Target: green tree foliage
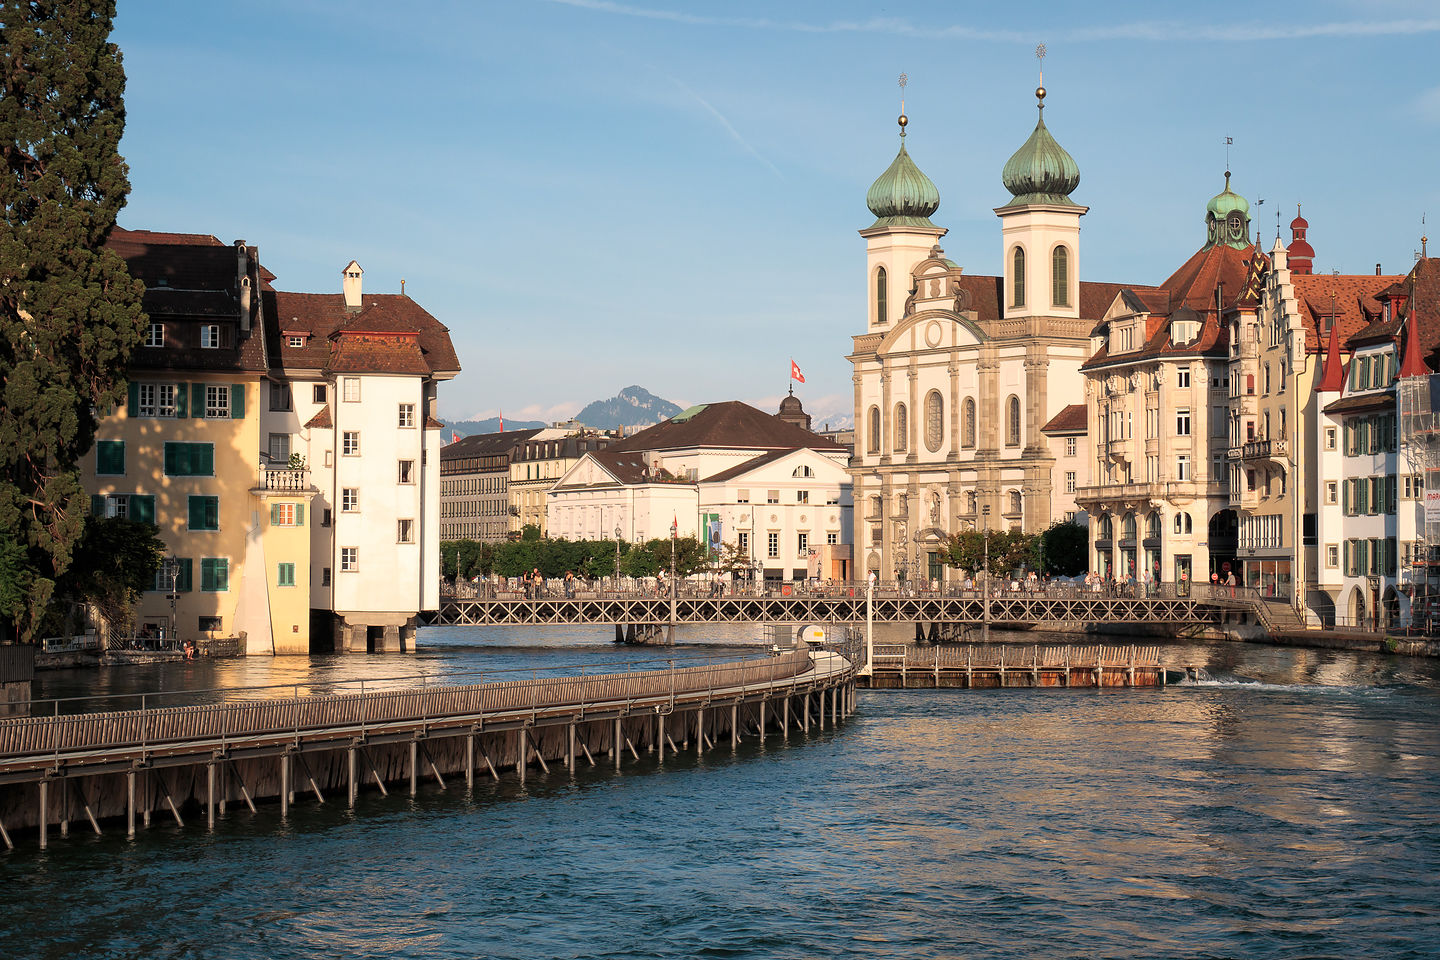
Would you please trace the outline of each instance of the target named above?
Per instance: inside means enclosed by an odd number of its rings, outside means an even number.
[[[1087,528],[1073,521],[1055,523],[1039,536],[1040,548],[1043,552],[1044,572],[1051,575],[1074,576],[1084,573],[1087,569],[1088,547],[1088,533]]]
[[[441,543],[441,568],[443,577],[465,579],[494,575],[513,578],[537,568],[546,578],[561,577],[568,571],[586,579],[614,576],[616,545],[615,540],[579,541],[534,538],[495,544],[472,541],[449,541]],[[643,544],[621,543],[620,576],[647,577],[670,569],[670,539],[658,538]],[[704,545],[694,538],[686,537],[677,541],[677,572],[683,577],[707,569],[709,565]]]
[[[102,247],[128,194],[127,168],[118,152],[125,117],[123,103],[125,79],[119,49],[109,41],[115,3],[102,0],[3,0],[0,10],[0,148],[5,167],[0,183],[5,216],[0,228],[0,530],[23,546],[29,600],[24,611],[5,610],[23,640],[33,638],[41,610],[68,567],[82,530],[86,503],[75,464],[94,442],[97,413],[113,409],[124,396],[123,370],[143,331],[142,285],[130,277],[121,258]]]
[[[1035,566],[1037,537],[1017,531],[991,531],[988,536],[989,573],[1000,577],[1021,568]],[[985,567],[986,535],[981,531],[965,531],[951,536],[944,549],[938,552],[941,561],[947,565],[977,572]]]
[[[122,518],[98,518],[86,517],[82,534],[73,551],[72,562],[57,584],[57,597],[84,600],[96,605],[104,618],[111,623],[127,623],[142,591],[151,588],[164,557],[165,547],[153,525]]]

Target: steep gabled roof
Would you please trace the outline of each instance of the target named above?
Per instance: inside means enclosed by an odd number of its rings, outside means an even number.
[[[508,454],[517,446],[532,438],[540,432],[540,428],[530,428],[505,432],[499,432],[466,436],[453,443],[441,447],[440,456],[442,461],[500,454]]]
[[[1042,433],[1052,434],[1085,433],[1088,428],[1086,405],[1082,403],[1067,405],[1040,429]]]
[[[822,451],[845,451],[844,446],[739,401],[726,401],[696,407],[611,445],[610,452],[655,451],[700,448],[725,449],[788,450],[806,447]]]
[[[370,371],[411,374],[455,374],[460,368],[447,327],[407,296],[392,294],[363,294],[361,311],[354,313],[347,312],[343,293],[322,294],[276,291],[267,295],[266,313],[275,320],[270,326],[271,354],[284,369],[342,369],[335,366],[337,353],[347,354],[338,360],[348,372],[365,372],[364,363],[374,363]],[[398,343],[389,351],[366,347],[349,351],[343,342],[347,333],[374,335],[356,339],[373,344],[382,341],[384,333],[394,335]],[[303,346],[291,347],[286,335],[303,336]]]

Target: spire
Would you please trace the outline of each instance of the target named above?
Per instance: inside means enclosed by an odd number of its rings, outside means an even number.
[[[1432,372],[1424,362],[1418,332],[1419,321],[1417,306],[1412,304],[1406,323],[1406,333],[1403,358],[1399,371],[1399,377],[1411,377],[1428,376]]]
[[[1297,217],[1291,221],[1292,240],[1287,250],[1287,261],[1293,273],[1300,274],[1312,274],[1314,250],[1307,240],[1308,221],[1304,219],[1300,212],[1300,204],[1297,203]]]
[[[1207,233],[1206,249],[1222,244],[1237,249],[1246,249],[1249,245],[1249,228],[1250,222],[1248,201],[1230,188],[1231,171],[1225,170],[1225,188],[1207,203],[1206,221]]]
[[[902,92],[901,111],[898,120],[901,143],[899,151],[889,167],[871,186],[866,197],[867,206],[878,220],[869,228],[906,226],[938,229],[928,218],[935,213],[940,203],[938,188],[914,163],[907,151],[904,143],[908,118],[904,111],[903,91],[908,84],[908,77],[902,73],[898,81]]]
[[[1344,381],[1344,369],[1341,361],[1338,342],[1338,319],[1332,316],[1330,334],[1323,374],[1319,383],[1316,387],[1316,392],[1339,392],[1343,389]]]
[[[1047,92],[1043,85],[1036,88],[1037,108],[1037,123],[1029,138],[1008,160],[1002,170],[1002,183],[1014,198],[1004,206],[1016,206],[1035,203],[1069,206],[1077,206],[1069,196],[1079,184],[1080,172],[1072,156],[1060,146],[1048,130],[1043,119],[1044,102]]]

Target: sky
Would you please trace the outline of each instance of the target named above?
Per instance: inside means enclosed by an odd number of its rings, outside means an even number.
[[[972,275],[1000,271],[1000,168],[1035,127],[1036,44],[1045,43],[1046,125],[1081,168],[1081,279],[1158,284],[1203,243],[1205,203],[1222,188],[1226,162],[1268,245],[1302,202],[1318,271],[1405,273],[1440,211],[1440,7],[1430,0],[1253,4],[859,2],[528,0],[405,3],[253,0],[246,5],[120,0],[115,32],[127,72],[125,153],[133,185],[122,227],[208,234],[255,243],[281,290],[338,293],[342,267],[357,258],[367,291],[406,292],[449,327],[464,371],[439,390],[444,417],[560,420],[632,383],[683,406],[738,398],[772,411],[786,391],[792,357],[807,379],[794,389],[819,424],[852,416],[851,337],[865,330],[864,193],[896,155],[900,73],[907,74],[908,152],[939,188],[945,253]]]

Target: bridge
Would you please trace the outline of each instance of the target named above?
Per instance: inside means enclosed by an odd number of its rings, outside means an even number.
[[[366,785],[387,796],[387,784],[407,781],[411,796],[426,777],[446,790],[446,777],[463,775],[470,790],[478,772],[498,780],[507,766],[523,782],[532,766],[549,775],[551,764],[598,766],[597,755],[620,769],[627,753],[637,763],[644,751],[663,763],[667,752],[713,749],[728,737],[732,750],[744,739],[783,737],[836,725],[855,710],[856,677],[864,665],[864,644],[853,643],[737,660],[670,660],[666,668],[567,676],[528,671],[523,679],[450,678],[446,681],[356,681],[354,692],[282,696],[276,689],[196,692],[199,703],[173,705],[174,693],[138,696],[133,709],[109,711],[101,698],[32,702],[29,717],[0,720],[0,842],[13,849],[12,830],[35,827],[40,848],[47,846],[50,824],[67,836],[73,823],[100,833],[102,821],[122,818],[128,835],[135,835],[137,815],[146,828],[156,812],[184,828],[185,818],[201,811],[211,830],[231,805],[275,799],[282,817],[309,792],[319,804],[339,793],[353,806]]]
[[[1151,589],[1117,593],[1068,588],[1032,592],[995,589],[911,594],[896,589],[878,590],[868,601],[863,586],[806,592],[713,596],[692,595],[656,596],[630,592],[604,592],[557,598],[526,599],[512,596],[442,596],[439,609],[426,621],[433,625],[478,625],[615,624],[618,640],[654,637],[658,630],[680,624],[733,623],[855,623],[867,620],[867,611],[875,623],[915,623],[918,640],[950,640],[969,635],[969,628],[990,624],[998,627],[1021,628],[1067,625],[1146,624],[1204,627],[1224,622],[1227,616],[1252,609],[1250,598],[1212,595],[1209,588],[1193,595],[1163,583]]]

